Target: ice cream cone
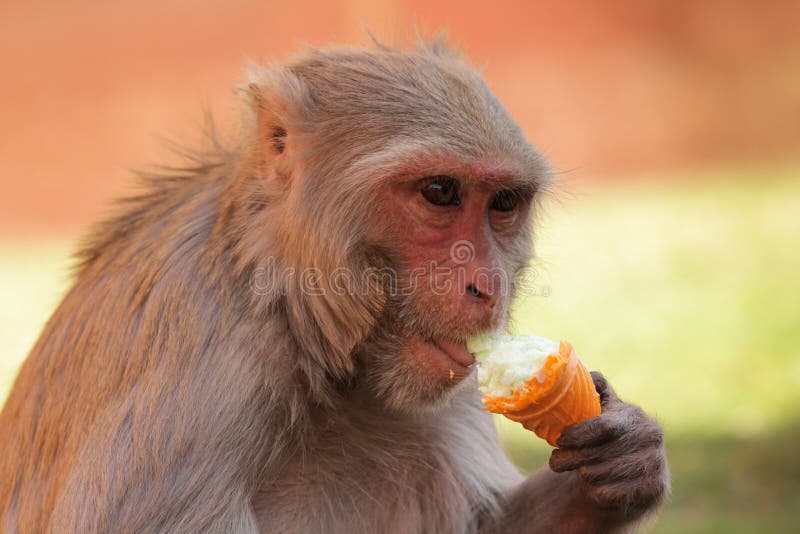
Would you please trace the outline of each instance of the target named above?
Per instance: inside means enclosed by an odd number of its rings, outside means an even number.
[[[485,397],[483,401],[489,411],[502,414],[514,421],[520,422],[523,426],[548,442],[551,446],[556,446],[556,441],[567,426],[597,416],[601,411],[598,395],[590,374],[580,361],[571,343],[561,341],[558,352],[548,356],[540,369],[524,384],[513,391],[511,397]]]

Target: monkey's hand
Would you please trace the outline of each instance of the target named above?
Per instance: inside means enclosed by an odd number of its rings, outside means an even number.
[[[593,371],[591,375],[600,397],[602,412],[599,416],[566,428],[557,442],[559,448],[553,451],[549,462],[552,470],[558,473],[572,471],[578,476],[580,488],[587,505],[597,507],[598,517],[603,517],[609,524],[626,523],[637,519],[660,504],[669,493],[670,485],[662,429],[654,420],[647,416],[641,408],[621,401],[601,373]]]

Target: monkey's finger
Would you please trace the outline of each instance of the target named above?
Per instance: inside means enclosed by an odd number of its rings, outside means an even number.
[[[625,425],[619,418],[603,414],[601,415],[585,421],[568,426],[562,433],[557,441],[557,445],[562,448],[581,448],[597,446],[617,438],[623,434]]]
[[[574,470],[586,464],[589,460],[583,450],[565,449],[555,449],[551,454],[549,461],[549,465],[552,471],[557,472],[562,472]]]
[[[610,508],[633,509],[642,510],[650,508],[661,500],[668,493],[661,477],[656,475],[636,480],[637,481],[622,481],[593,487],[588,493],[590,498],[601,507]]]
[[[615,392],[602,373],[598,371],[592,371],[590,373],[596,389],[600,397],[600,401],[601,407],[606,408],[620,401]]]
[[[560,448],[553,451],[550,458],[550,468],[557,472],[572,470],[584,466],[597,464],[605,466],[608,470],[618,473],[620,477],[631,476],[635,477],[641,471],[651,473],[662,469],[665,464],[662,447],[658,435],[646,436],[635,433],[625,433],[618,438],[597,446],[580,448]],[[604,467],[599,467],[591,473],[601,477]]]
[[[662,463],[652,459],[647,451],[641,451],[631,455],[621,455],[604,462],[596,463],[588,463],[579,467],[579,473],[585,481],[593,485],[645,478],[660,472],[662,468]]]

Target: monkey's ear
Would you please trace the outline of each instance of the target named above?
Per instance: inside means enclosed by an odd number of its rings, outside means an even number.
[[[285,68],[267,68],[253,64],[246,68],[247,82],[237,87],[245,108],[243,125],[244,129],[244,137],[242,145],[248,165],[261,177],[270,175],[271,168],[287,180],[291,174],[287,161],[293,151],[291,138],[295,135],[295,125],[301,122],[298,117],[299,107],[296,102],[303,94],[302,85],[299,79]]]
[[[279,99],[275,94],[264,87],[256,83],[250,82],[245,89],[250,110],[253,115],[253,125],[257,138],[263,143],[262,147],[272,151],[276,156],[280,156],[286,151],[287,129],[281,113],[281,108],[285,108],[286,104]]]
[[[263,156],[279,157],[286,152],[286,141],[288,134],[285,117],[286,104],[270,88],[251,82],[238,89],[245,103],[245,120],[246,136],[248,133],[247,145],[256,150],[269,152]]]

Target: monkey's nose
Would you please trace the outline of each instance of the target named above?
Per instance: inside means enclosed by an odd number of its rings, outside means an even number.
[[[494,306],[494,300],[493,296],[489,293],[485,291],[481,291],[474,283],[469,283],[466,289],[467,295],[484,301],[490,308]]]

